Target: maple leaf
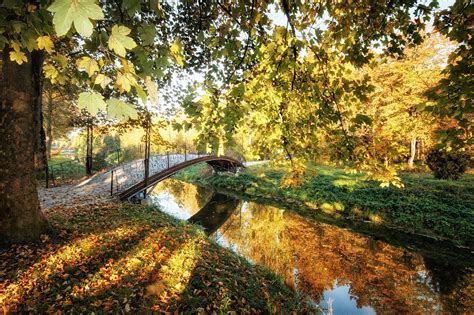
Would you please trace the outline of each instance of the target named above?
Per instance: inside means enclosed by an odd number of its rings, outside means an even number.
[[[59,74],[58,70],[51,64],[48,64],[43,67],[43,68],[45,75],[46,78],[50,79],[50,80],[53,84],[55,80]]]
[[[90,57],[84,56],[86,57],[83,57],[77,61],[78,68],[87,72],[90,78],[97,70],[97,72],[99,71],[99,67],[96,61],[90,58]]]
[[[145,80],[145,82],[148,92],[150,102],[155,103],[153,104],[158,105],[159,101],[157,86],[156,85],[152,80],[150,76],[147,76]]]
[[[116,83],[120,88],[122,90],[129,92],[132,86],[136,85],[137,83],[132,73],[120,73],[120,71],[117,75],[117,79]]]
[[[137,46],[137,45],[133,39],[126,35],[130,34],[131,31],[128,27],[115,25],[112,27],[112,31],[108,41],[108,47],[122,57],[125,57],[127,48],[129,51]]]
[[[78,103],[78,107],[81,109],[86,109],[90,114],[95,116],[99,110],[106,110],[106,104],[103,98],[103,96],[97,93],[93,92],[84,92],[79,94]]]
[[[53,12],[54,13],[53,22],[56,32],[60,36],[65,35],[69,30],[73,22],[76,30],[79,34],[85,37],[90,37],[93,31],[93,23],[89,20],[104,20],[104,15],[99,5],[97,5],[95,0],[56,0],[52,5],[48,7],[48,11]]]
[[[181,42],[177,40],[171,45],[170,49],[170,53],[171,55],[175,60],[178,65],[183,66],[184,64],[184,59],[182,51],[182,46]]]
[[[137,119],[138,115],[136,110],[133,106],[133,105],[126,103],[118,99],[113,98],[107,101],[108,108],[107,112],[109,117],[114,118],[121,120],[124,120],[129,118],[133,119]]]
[[[94,84],[100,85],[102,88],[103,89],[113,80],[109,78],[109,77],[103,74],[99,73],[96,77]]]
[[[48,36],[39,36],[36,41],[39,49],[44,49],[46,52],[51,53],[54,51],[54,44],[50,37]]]
[[[26,56],[23,52],[19,51],[11,51],[10,54],[10,60],[15,62],[20,65],[27,61],[27,57]]]

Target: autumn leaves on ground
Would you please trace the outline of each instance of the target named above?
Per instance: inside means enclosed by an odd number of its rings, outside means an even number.
[[[279,279],[260,267],[253,266],[243,259],[211,242],[199,228],[176,220],[164,214],[155,208],[138,205],[120,205],[106,198],[98,199],[92,194],[83,194],[84,203],[67,203],[78,196],[71,185],[54,189],[40,192],[43,199],[43,209],[49,219],[53,232],[52,236],[42,236],[41,243],[25,245],[15,245],[0,253],[0,304],[4,313],[17,312],[100,312],[104,311],[132,313],[148,311],[179,311],[203,313],[226,311],[230,309],[245,313],[303,311],[302,306],[295,295]]]

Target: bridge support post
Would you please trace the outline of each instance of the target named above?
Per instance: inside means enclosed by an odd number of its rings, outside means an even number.
[[[145,133],[145,150],[144,169],[145,173],[144,175],[144,179],[145,187],[148,183],[149,173],[149,163],[150,155],[151,137],[150,132],[151,134],[151,119],[149,114],[147,111],[147,119],[145,127],[146,128]],[[146,196],[146,189],[144,192],[145,198]]]

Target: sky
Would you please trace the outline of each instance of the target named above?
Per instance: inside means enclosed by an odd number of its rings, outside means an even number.
[[[270,15],[276,25],[286,26],[287,20],[285,14],[281,11],[273,11]],[[439,9],[437,10],[442,10],[446,9],[452,5],[454,4],[455,0],[438,0],[439,4]],[[423,4],[427,4],[432,1],[428,0],[424,0],[420,2]]]

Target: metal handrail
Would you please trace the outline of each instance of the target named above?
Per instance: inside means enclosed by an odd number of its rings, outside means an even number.
[[[146,178],[145,169],[145,159],[141,159],[130,163],[125,163],[115,167],[111,170],[110,189],[111,195],[118,192],[123,188],[123,190],[143,180]],[[189,158],[193,159],[208,155],[199,152],[195,153],[168,153],[164,154],[157,154],[150,156],[150,176],[158,172],[169,168],[181,162],[189,160]]]
[[[121,200],[126,200],[142,192],[155,185],[160,181],[165,179],[173,175],[180,170],[199,163],[205,162],[212,166],[217,171],[233,169],[236,171],[238,167],[245,167],[240,162],[232,158],[224,156],[203,156],[186,161],[174,165],[169,168],[164,168],[160,171],[152,175],[146,180],[140,181],[126,188],[124,191],[120,192],[119,196]]]

